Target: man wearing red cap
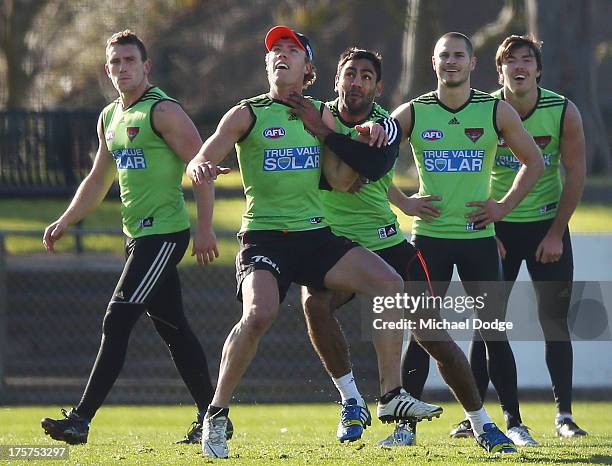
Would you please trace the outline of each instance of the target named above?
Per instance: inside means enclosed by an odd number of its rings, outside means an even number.
[[[243,303],[243,316],[230,333],[224,345],[217,387],[203,424],[202,445],[204,456],[226,458],[229,453],[225,436],[229,403],[235,389],[254,356],[260,339],[275,319],[279,306],[292,282],[318,289],[340,289],[372,296],[393,296],[403,291],[403,279],[376,255],[346,238],[334,235],[324,221],[319,189],[321,172],[334,189],[345,191],[356,181],[357,173],[338,157],[343,144],[364,146],[363,152],[371,146],[347,139],[335,142],[334,154],[306,129],[287,102],[291,94],[298,94],[315,80],[312,49],[307,38],[285,26],[276,26],[266,35],[266,68],[270,89],[268,93],[242,101],[225,114],[215,132],[204,144],[186,170],[194,182],[206,187],[207,203],[203,208],[200,231],[207,231],[203,247],[202,263],[207,264],[219,256],[212,226],[214,185],[207,182],[216,165],[236,146],[247,204],[239,236],[241,248],[236,260],[238,289],[237,296]],[[410,417],[418,420],[440,416],[441,407],[423,403],[400,391],[400,362],[402,335],[400,331],[389,331],[388,343],[379,352],[382,397],[378,415],[389,421]],[[397,156],[398,144],[391,143],[379,149],[378,170],[380,177],[390,169]],[[333,116],[321,102],[312,100],[330,129],[335,127]]]

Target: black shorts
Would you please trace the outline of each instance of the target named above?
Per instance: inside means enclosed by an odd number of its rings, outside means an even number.
[[[507,253],[502,262],[503,268],[504,280],[514,282],[519,272],[522,261],[525,260],[530,275],[533,281],[556,281],[561,282],[573,280],[573,255],[569,229],[565,230],[562,240],[563,246],[563,253],[558,261],[544,264],[535,260],[535,253],[540,243],[550,229],[553,219],[529,222],[496,222],[495,227],[497,236],[503,243]]]
[[[189,243],[190,235],[189,229],[178,232],[167,234],[152,235],[136,238],[127,238],[125,247],[126,261],[123,271],[113,294],[112,301],[116,302],[136,304],[142,304],[149,307],[152,300],[162,296],[164,302],[180,302],[180,287],[176,267],[183,257]]]
[[[238,235],[240,246],[236,259],[237,298],[242,301],[242,283],[246,276],[256,270],[269,270],[276,279],[278,284],[280,302],[282,302],[292,282],[307,286],[318,290],[324,289],[324,278],[328,271],[351,249],[360,245],[344,237],[334,235],[329,227],[325,227],[312,230],[293,232],[287,232],[271,230],[255,230],[243,232]]]
[[[425,261],[414,245],[405,240],[397,245],[374,251],[373,252],[383,259],[389,265],[402,277],[404,281],[427,281],[427,275]]]
[[[452,278],[454,265],[456,267],[463,286],[468,295],[475,297],[483,295],[487,296],[488,309],[492,309],[496,312],[495,317],[502,317],[504,310],[500,300],[503,290],[501,262],[498,251],[495,236],[471,239],[449,239],[415,235],[413,239],[414,245],[424,255],[435,296],[446,296]]]

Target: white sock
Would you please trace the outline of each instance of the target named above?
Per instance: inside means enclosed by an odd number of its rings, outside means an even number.
[[[359,405],[363,406],[363,399],[356,385],[352,371],[351,371],[345,375],[338,378],[331,378],[334,384],[338,390],[341,396],[343,402],[351,398],[355,398],[359,404]]]
[[[568,419],[572,421],[573,421],[573,417],[571,413],[564,412],[560,412],[556,415],[555,419],[555,423],[558,424],[560,424],[564,419]]]
[[[483,425],[493,422],[483,406],[479,410],[475,411],[465,411],[466,417],[471,423],[472,429],[475,435],[478,436],[482,435],[484,432]]]

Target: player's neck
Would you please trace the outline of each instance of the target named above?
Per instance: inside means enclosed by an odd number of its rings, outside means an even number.
[[[520,95],[512,93],[508,88],[504,88],[504,98],[517,112],[522,117],[529,115],[537,104],[538,98],[538,87],[534,86],[530,91],[524,94]]]
[[[272,99],[284,101],[288,98],[291,93],[295,93],[302,94],[302,85],[297,83],[293,85],[283,85],[271,84],[269,94]]]
[[[136,88],[127,92],[119,92],[122,102],[123,108],[126,108],[130,106],[135,102],[140,99],[145,92],[151,87],[147,79],[144,79]]]
[[[346,123],[354,124],[358,124],[366,120],[368,116],[372,113],[373,104],[368,107],[366,111],[355,113],[350,112],[347,106],[341,101],[340,101],[338,105],[338,109],[339,115],[342,121]]]
[[[470,97],[471,91],[469,80],[467,82],[457,87],[451,87],[445,86],[439,83],[437,89],[437,96],[440,102],[450,109],[456,109],[462,107],[467,102]]]

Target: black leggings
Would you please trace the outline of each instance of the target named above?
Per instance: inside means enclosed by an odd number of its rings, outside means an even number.
[[[414,236],[414,243],[417,249],[421,251],[425,259],[436,296],[444,296],[447,291],[455,265],[468,294],[473,297],[488,293],[489,305],[487,309],[487,319],[504,318],[505,308],[500,301],[492,299],[500,293],[488,289],[501,279],[501,266],[494,237],[474,239],[445,239],[422,236]],[[496,332],[495,337],[486,333],[482,334],[488,354],[487,368],[498,395],[500,403],[509,427],[519,425],[521,421],[518,402],[516,364],[509,342]],[[429,371],[429,356],[412,336],[402,361],[402,382],[405,389],[418,398],[422,393]]]
[[[504,245],[507,253],[502,263],[505,282],[509,282],[508,299],[512,284],[516,281],[521,264],[525,261],[535,289],[538,306],[538,316],[545,340],[545,358],[552,384],[552,388],[558,412],[571,413],[572,393],[573,351],[567,322],[573,282],[573,256],[569,230],[565,231],[563,238],[563,253],[559,261],[544,264],[535,260],[535,254],[538,246],[550,228],[552,220],[532,222],[498,222],[495,227],[497,235]],[[483,400],[488,386],[489,376],[486,365],[486,352],[484,344],[478,335],[474,335],[471,350],[471,362],[479,391]]]
[[[92,419],[113,386],[124,364],[130,334],[139,317],[146,311],[157,331],[166,344],[177,369],[200,410],[205,410],[212,398],[214,392],[208,371],[206,357],[200,344],[186,319],[183,309],[181,290],[177,266],[183,256],[189,242],[189,230],[176,233],[149,236],[128,240],[126,244],[126,264],[107,309],[103,322],[100,348],[88,382],[81,400],[75,409],[79,415]]]

